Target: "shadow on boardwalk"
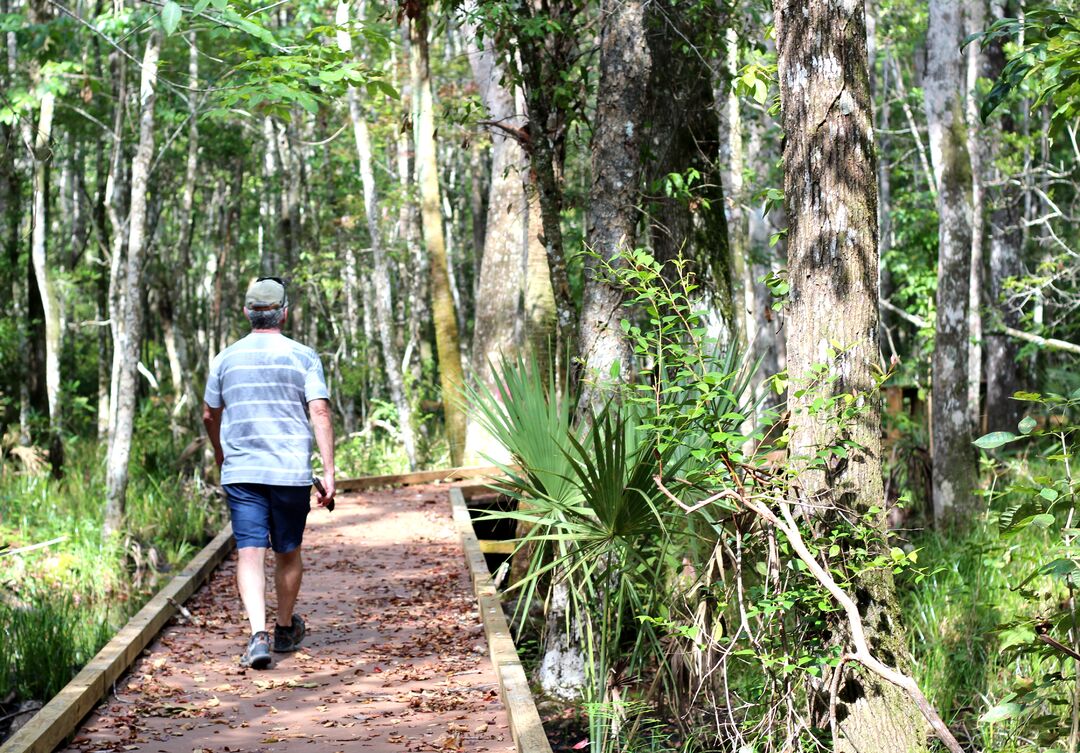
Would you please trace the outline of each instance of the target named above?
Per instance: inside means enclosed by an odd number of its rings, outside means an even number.
[[[335,513],[313,508],[305,538],[305,578],[297,611],[306,618],[310,630],[302,650],[293,654],[275,654],[275,664],[267,671],[242,670],[237,662],[249,634],[234,584],[235,555],[226,562],[187,605],[199,625],[183,620],[168,626],[81,727],[66,751],[158,751],[169,753],[256,751],[494,751],[509,753],[514,750],[457,536],[453,529],[446,485],[342,495]],[[272,578],[268,578],[269,597],[273,621]]]

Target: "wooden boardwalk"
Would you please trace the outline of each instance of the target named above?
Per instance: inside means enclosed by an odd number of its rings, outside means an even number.
[[[309,623],[309,635],[300,653],[275,655],[275,664],[266,671],[243,670],[238,663],[248,632],[233,580],[235,555],[230,556],[187,605],[194,621],[180,618],[169,625],[80,727],[66,752],[141,751],[169,753],[390,751],[509,752],[515,749],[455,525],[445,484],[340,495],[336,512],[313,509],[305,539],[305,578],[297,610]],[[273,605],[272,578],[268,580],[268,599]]]

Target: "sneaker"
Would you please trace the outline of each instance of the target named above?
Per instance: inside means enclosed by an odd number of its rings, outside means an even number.
[[[260,631],[252,635],[246,651],[241,659],[241,666],[256,669],[265,669],[271,664],[270,645],[270,639],[268,631]]]
[[[292,624],[288,627],[284,627],[280,625],[275,625],[273,650],[276,652],[289,652],[296,651],[305,637],[306,629],[303,619],[295,614],[292,619]]]

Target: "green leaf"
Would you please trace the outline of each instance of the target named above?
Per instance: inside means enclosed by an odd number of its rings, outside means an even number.
[[[198,14],[202,12],[209,6],[210,0],[197,0],[193,6],[193,13]]]
[[[228,0],[210,0],[213,7],[220,11],[224,11],[228,6]]]
[[[1015,717],[1022,713],[1023,708],[1019,703],[1012,702],[997,705],[990,709],[980,718],[980,722],[985,723],[994,723],[1004,721]]]
[[[1039,495],[1043,498],[1051,502],[1053,502],[1057,500],[1060,494],[1054,489],[1050,487],[1045,487],[1040,490]]]
[[[1014,441],[1021,438],[1010,432],[999,431],[989,433],[975,440],[973,444],[982,449],[993,449]]]
[[[1047,513],[1042,513],[1032,517],[1031,524],[1039,528],[1045,529],[1054,524],[1055,523],[1055,519],[1054,515]]]
[[[163,29],[167,35],[171,35],[176,29],[182,17],[182,10],[179,4],[173,0],[166,0],[161,11],[161,21]]]
[[[1037,422],[1031,416],[1026,416],[1018,423],[1018,430],[1025,435],[1030,433],[1037,426]]]

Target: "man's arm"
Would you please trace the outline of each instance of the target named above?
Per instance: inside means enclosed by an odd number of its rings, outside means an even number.
[[[325,507],[335,497],[335,482],[334,437],[329,400],[323,399],[317,399],[309,402],[309,411],[317,445],[320,453],[323,469],[323,479],[325,490],[325,495],[319,495],[318,500],[319,505]]]
[[[215,459],[219,467],[222,465],[224,458],[220,440],[221,419],[224,407],[214,408],[205,402],[204,404],[202,420],[215,453]]]

